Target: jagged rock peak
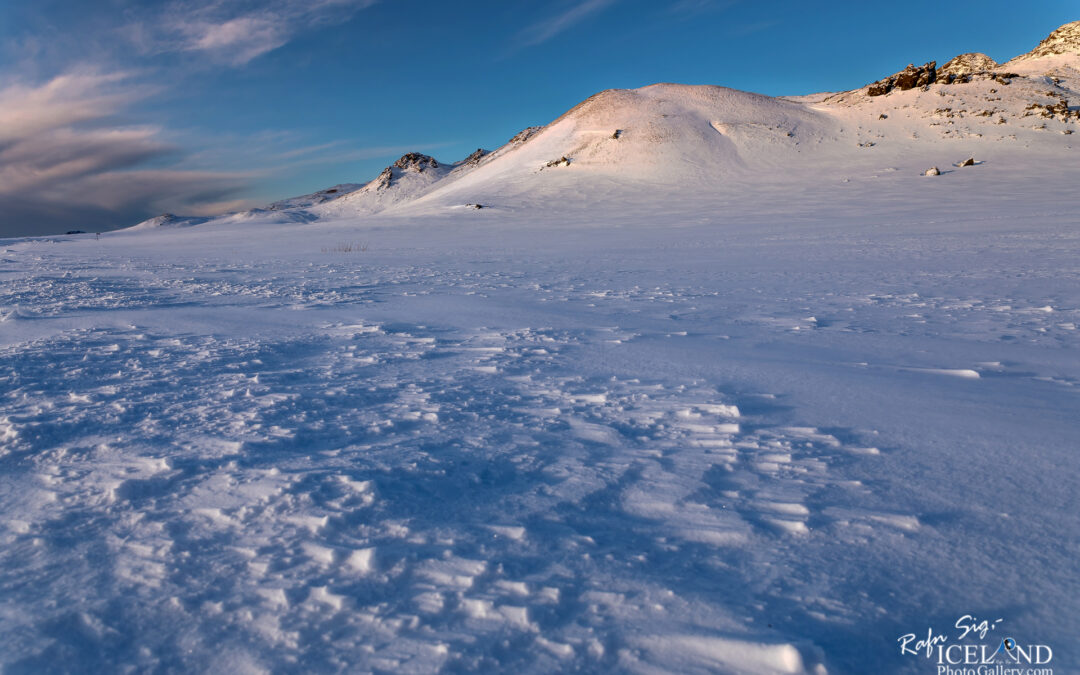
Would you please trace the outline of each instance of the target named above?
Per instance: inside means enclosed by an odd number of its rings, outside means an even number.
[[[1080,21],[1075,21],[1064,25],[1055,30],[1034,49],[1026,54],[1016,57],[1011,61],[1023,61],[1061,54],[1080,54]]]
[[[521,131],[508,141],[508,144],[519,145],[526,142],[538,133],[545,128],[542,126],[532,126]]]
[[[461,161],[463,165],[475,165],[479,163],[481,159],[491,153],[481,148],[479,148]]]
[[[392,166],[403,170],[410,170],[418,172],[422,172],[428,168],[437,168],[441,165],[434,158],[420,153],[412,152],[405,154],[395,162]]]
[[[938,77],[949,75],[962,76],[980,72],[991,71],[999,66],[992,58],[982,53],[966,53],[957,56],[950,60],[938,70]]]

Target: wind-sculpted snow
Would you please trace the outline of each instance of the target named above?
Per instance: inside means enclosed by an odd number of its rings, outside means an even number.
[[[574,353],[590,340],[608,339],[619,331],[561,331],[543,328],[466,332],[397,325],[329,323],[315,333],[269,343],[240,336],[166,335],[131,327],[73,330],[3,350],[6,487],[10,537],[0,561],[8,606],[33,603],[42,594],[73,598],[15,633],[63,627],[56,641],[6,638],[15,651],[45,651],[12,667],[32,670],[68,653],[86,664],[211,664],[224,646],[226,657],[330,669],[352,664],[428,671],[449,661],[465,667],[543,663],[550,669],[566,658],[613,666],[621,659],[609,622],[649,622],[696,599],[678,598],[665,577],[683,567],[687,576],[698,563],[682,551],[712,546],[743,548],[753,536],[805,535],[811,511],[801,502],[829,484],[828,457],[845,452],[835,437],[812,430],[742,430],[743,417],[727,395],[702,381],[599,380],[572,374]],[[109,637],[144,634],[136,643]],[[721,491],[735,495],[713,505]]]
[[[934,616],[999,610],[1017,628],[1065,646],[1070,623],[1046,621],[1074,585],[1070,554],[1050,542],[1075,541],[1075,515],[1041,516],[1075,487],[1070,472],[1055,472],[1075,431],[1080,311],[1073,233],[1062,224],[1012,231],[1000,223],[974,240],[963,224],[938,234],[893,225],[889,234],[753,225],[717,236],[711,226],[575,231],[533,228],[370,230],[371,247],[334,246],[343,232],[266,225],[256,246],[241,225],[207,239],[191,230],[8,244],[0,268],[0,661],[7,672],[174,670],[206,672],[432,671],[829,672],[916,672],[923,663],[895,656],[895,638]],[[1027,598],[1002,605],[991,597],[1021,585]],[[981,551],[1007,544],[1011,555],[987,558]]]

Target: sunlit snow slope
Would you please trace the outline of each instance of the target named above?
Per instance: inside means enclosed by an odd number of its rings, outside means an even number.
[[[720,87],[659,84],[632,90],[608,90],[593,96],[545,127],[530,128],[491,154],[479,152],[456,164],[444,164],[424,155],[409,153],[365,186],[337,186],[321,193],[275,203],[272,217],[260,213],[260,221],[334,220],[379,214],[407,217],[459,212],[476,205],[511,212],[618,211],[640,213],[640,209],[675,208],[689,200],[699,207],[755,212],[795,200],[809,205],[854,198],[880,203],[907,202],[913,194],[955,202],[961,190],[971,199],[999,200],[1028,185],[1060,184],[1062,164],[1072,163],[1080,113],[1080,48],[1076,47],[1076,23],[1061,28],[1031,52],[1000,66],[984,55],[962,55],[943,68],[934,83],[872,97],[868,87],[839,94],[778,99]],[[933,182],[915,180],[933,166],[946,175]],[[970,157],[976,160],[974,167],[954,167]]]

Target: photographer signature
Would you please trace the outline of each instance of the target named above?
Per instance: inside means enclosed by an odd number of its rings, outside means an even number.
[[[901,654],[911,654],[916,655],[924,651],[926,658],[930,657],[935,646],[949,642],[950,638],[946,632],[936,633],[931,626],[925,633],[925,637],[921,637],[915,633],[910,633],[900,636],[897,640],[900,644]],[[965,614],[955,622],[954,627],[959,632],[954,639],[959,641],[970,635],[977,635],[980,639],[984,639],[989,631],[995,630],[997,625],[1004,620],[1000,618],[993,621],[977,619],[974,615]]]

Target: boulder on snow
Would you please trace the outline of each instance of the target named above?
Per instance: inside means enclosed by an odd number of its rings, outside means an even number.
[[[924,172],[924,176],[937,176],[941,174],[940,170],[936,167],[931,167]]]
[[[1072,119],[1080,120],[1080,109],[1072,110],[1067,99],[1059,99],[1058,103],[1050,104],[1032,103],[1027,106],[1025,116],[1033,114],[1033,111],[1038,112],[1041,116],[1051,119],[1059,119],[1062,121],[1069,121]]]
[[[549,168],[561,166],[570,166],[571,161],[568,157],[562,156],[561,158],[549,161],[545,166],[545,168]]]
[[[973,157],[971,157],[961,162],[956,166],[963,167],[974,166],[976,162]]]

